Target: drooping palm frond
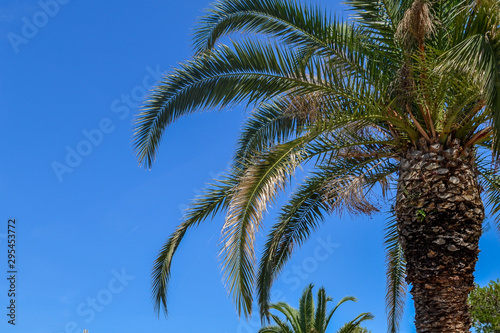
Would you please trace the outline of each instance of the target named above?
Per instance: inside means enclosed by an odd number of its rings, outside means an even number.
[[[235,1],[219,1],[215,3],[210,11],[201,20],[194,36],[195,51],[202,52],[212,49],[219,39],[223,36],[234,32],[257,33],[267,34],[273,37],[278,37],[293,45],[306,45],[310,48],[315,49],[319,47],[329,47],[328,39],[330,30],[331,17],[323,12],[322,8],[315,6],[306,6],[293,2],[278,0],[263,0],[249,1],[237,0]]]
[[[270,231],[261,259],[257,281],[258,299],[261,317],[268,317],[270,291],[272,284],[281,271],[295,249],[308,239],[311,234],[324,219],[324,215],[333,210],[370,213],[377,209],[366,201],[375,184],[382,182],[398,170],[398,166],[382,159],[368,157],[362,158],[343,159],[343,164],[337,163],[329,164],[321,169],[306,181],[284,206],[277,222]],[[357,186],[356,191],[363,191],[363,201],[356,201],[361,196],[350,196],[353,186]],[[358,182],[353,183],[351,178],[357,176]]]
[[[309,180],[306,185],[299,189],[292,198],[287,206],[283,208],[284,212],[280,218],[282,222],[275,225],[270,233],[267,241],[264,247],[264,251],[260,262],[257,283],[258,294],[259,294],[258,300],[261,317],[266,318],[269,316],[270,287],[278,274],[279,270],[274,266],[275,258],[282,236],[286,231],[285,226],[289,223],[297,223],[308,227],[298,228],[303,234],[301,235],[305,238],[315,229],[324,218],[324,213],[328,212],[328,206],[323,199],[320,190],[326,183],[326,175],[320,175]],[[293,245],[290,249],[292,252]]]
[[[338,132],[355,118],[363,115],[369,119],[371,113],[364,111],[365,105],[355,105],[349,116],[345,111],[351,107],[343,104],[339,105],[342,101],[327,94],[314,93],[290,96],[286,95],[262,104],[254,110],[244,125],[236,150],[234,161],[234,167],[241,167],[249,163],[252,158],[277,146],[289,140],[293,140],[307,132],[315,133],[332,132]],[[319,141],[315,144],[310,142],[318,141],[317,135],[312,134],[306,149],[307,153],[313,156],[324,153],[325,148],[319,146]],[[337,142],[341,139],[337,137]],[[333,146],[330,150],[335,150]]]
[[[184,222],[178,226],[174,233],[169,238],[160,251],[154,265],[152,273],[152,287],[155,309],[159,312],[162,306],[167,314],[167,298],[168,284],[170,277],[170,270],[173,257],[187,230],[198,225],[206,219],[214,216],[221,210],[227,208],[238,182],[239,174],[235,173],[222,177],[219,182],[209,185],[190,205],[185,213]]]
[[[340,300],[330,312],[326,315],[324,329],[325,327],[325,330],[332,318],[335,313],[341,305],[347,302],[357,302],[357,300],[355,297],[351,296],[345,296]]]
[[[246,164],[253,156],[270,149],[275,146],[299,136],[304,131],[303,126],[310,121],[312,106],[306,104],[316,97],[314,93],[311,97],[305,97],[299,96],[292,100],[286,96],[276,101],[272,101],[264,103],[254,110],[244,125],[238,143],[234,160],[235,166]],[[297,100],[301,101],[299,106]]]
[[[153,92],[136,118],[134,138],[136,154],[140,162],[150,167],[154,160],[162,134],[166,127],[181,116],[199,110],[216,107],[223,107],[244,101],[249,105],[287,93],[291,97],[311,93],[323,93],[331,96],[331,102],[342,100],[351,100],[357,103],[364,102],[363,107],[370,106],[362,97],[369,87],[362,86],[353,78],[349,79],[342,73],[330,68],[319,58],[311,58],[306,66],[307,72],[302,69],[303,64],[297,64],[297,55],[293,52],[284,50],[273,44],[248,40],[240,43],[233,43],[232,48],[221,46],[186,63],[165,78]]]
[[[154,91],[136,120],[134,138],[136,153],[140,162],[150,167],[153,161],[164,129],[179,117],[199,109],[204,109],[217,106],[221,107],[247,99],[249,103],[261,99],[268,99],[294,88],[300,80],[290,78],[290,73],[298,73],[293,67],[294,61],[292,54],[269,45],[263,45],[257,42],[248,42],[247,44],[233,45],[235,50],[223,46],[184,64],[172,74],[168,75]]]
[[[394,211],[391,209],[390,216],[387,220],[385,227],[384,243],[386,254],[386,308],[389,333],[394,333],[398,332],[405,305],[407,287],[405,279],[406,273],[405,269],[406,265],[402,248],[398,240],[398,234],[397,223]]]
[[[254,111],[244,125],[238,143],[234,160],[238,164],[244,163],[255,154],[267,150],[274,145],[279,144],[292,137],[296,130],[297,126],[296,121],[285,112],[287,105],[283,102],[273,102],[264,104]]]
[[[304,139],[300,138],[283,144],[262,156],[260,160],[255,161],[247,168],[233,194],[228,209],[226,220],[222,230],[222,249],[220,253],[223,261],[224,275],[229,292],[232,293],[239,314],[250,315],[252,301],[254,278],[255,253],[254,248],[255,236],[258,231],[262,217],[269,203],[273,202],[279,190],[283,190],[298,165],[304,160],[304,155],[301,149]]]
[[[239,0],[235,1],[218,1],[207,15],[202,18],[194,37],[195,46],[199,53],[210,51],[222,37],[236,33],[248,36],[257,33],[276,40],[289,48],[297,48],[303,56],[298,59],[307,59],[314,55],[320,55],[323,59],[327,59],[329,66],[345,72],[354,77],[363,77],[374,82],[374,78],[383,76],[390,66],[394,71],[398,68],[397,62],[401,61],[401,56],[394,52],[396,48],[385,48],[384,55],[380,56],[380,43],[374,44],[371,34],[361,26],[333,18],[317,6],[307,6],[284,0],[266,0],[250,1]]]

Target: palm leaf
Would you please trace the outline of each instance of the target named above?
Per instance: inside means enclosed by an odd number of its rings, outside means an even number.
[[[212,49],[217,42],[222,36],[239,31],[247,33],[262,33],[282,38],[289,43],[302,45],[306,43],[314,48],[320,45],[324,45],[328,35],[330,18],[322,12],[322,9],[316,6],[306,7],[294,2],[275,0],[261,0],[251,1],[235,0],[231,1],[223,0],[215,3],[206,16],[202,17],[194,37],[195,48],[199,53]]]
[[[349,296],[345,296],[347,297],[343,297],[336,305],[327,315],[325,318],[325,330],[328,325],[331,319],[339,307],[343,304],[350,301],[355,302],[357,302],[357,300],[355,297]]]
[[[312,290],[314,286],[311,284],[307,287],[306,287],[299,301],[299,308],[300,324],[301,332],[309,332],[313,328],[314,322],[314,302]]]
[[[342,164],[335,164],[322,168],[320,172],[316,173],[306,181],[304,185],[299,188],[283,208],[278,221],[271,230],[265,245],[259,268],[257,283],[258,299],[261,316],[267,317],[270,291],[273,282],[280,272],[296,247],[301,245],[319,225],[324,219],[325,214],[335,209],[339,210],[348,209],[354,212],[364,211],[368,213],[376,209],[364,199],[372,189],[375,183],[382,181],[393,173],[397,171],[397,166],[379,162],[377,158],[357,158],[349,160],[345,159]],[[365,194],[360,202],[355,200],[361,196],[351,197],[349,190],[356,185],[365,188]],[[351,177],[350,176],[358,173],[360,182],[354,184]]]
[[[344,325],[341,329],[336,332],[339,333],[354,333],[357,328],[359,327],[362,322],[367,320],[371,320],[375,317],[370,313],[363,313],[359,315],[354,319]]]
[[[316,332],[325,332],[327,325],[326,319],[327,313],[327,303],[333,299],[327,296],[324,288],[323,287],[319,289],[317,296],[317,304],[315,316],[314,321],[314,328]]]
[[[285,93],[291,96],[318,92],[331,95],[331,101],[349,99],[361,104],[357,107],[369,107],[373,106],[359,95],[368,88],[357,87],[363,91],[352,90],[356,82],[352,80],[344,81],[345,77],[327,67],[317,58],[310,59],[307,72],[302,71],[296,64],[296,54],[281,50],[278,46],[255,41],[246,41],[241,43],[233,43],[234,50],[226,46],[222,46],[212,51],[184,64],[166,77],[154,91],[136,118],[134,135],[135,149],[139,161],[150,167],[154,160],[162,134],[167,126],[181,116],[200,110],[216,107],[223,107],[245,101],[248,105],[264,100],[268,100]],[[317,73],[326,74],[318,77]]]
[[[485,167],[486,162],[481,158],[478,164],[478,169],[482,186],[485,190],[486,198],[486,202],[487,206],[491,207],[491,213],[494,219],[498,232],[500,232],[500,176],[497,171],[490,168]]]
[[[255,235],[259,229],[263,214],[268,204],[274,200],[278,190],[283,190],[296,168],[304,158],[301,149],[304,139],[301,138],[281,145],[269,152],[262,155],[247,168],[240,183],[236,188],[230,202],[225,224],[222,233],[222,249],[220,254],[223,261],[224,276],[228,290],[233,296],[239,314],[249,315],[251,313],[252,293],[254,278],[254,267],[255,263],[254,250]]]
[[[184,222],[180,224],[161,249],[155,261],[152,273],[152,289],[155,306],[155,309],[159,312],[162,306],[166,314],[167,312],[167,299],[168,283],[171,275],[170,270],[173,257],[187,230],[198,225],[207,218],[215,216],[219,211],[228,207],[230,199],[238,182],[238,173],[224,176],[217,182],[206,188],[202,192],[190,205],[185,213]]]
[[[398,235],[397,222],[393,211],[391,211],[391,217],[386,221],[384,240],[386,255],[386,275],[387,279],[386,286],[386,308],[388,324],[388,333],[394,333],[398,332],[405,305],[407,286],[405,281],[406,273],[406,266],[403,251],[401,245],[398,240]]]
[[[235,165],[239,165],[246,164],[253,156],[285,141],[291,138],[299,133],[300,120],[299,123],[288,110],[290,105],[288,99],[281,99],[278,101],[270,101],[259,106],[251,115],[244,125],[242,131],[236,150],[234,161]]]
[[[262,328],[257,332],[262,333],[296,333],[297,331],[292,328],[288,323],[283,321],[277,316],[272,315],[273,319],[276,323],[278,325],[267,326]]]

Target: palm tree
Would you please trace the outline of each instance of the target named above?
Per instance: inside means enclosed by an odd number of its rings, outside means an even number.
[[[223,211],[227,213],[222,229],[221,254],[227,285],[239,314],[251,314],[255,286],[262,319],[268,318],[271,286],[292,254],[331,213],[371,214],[381,210],[372,201],[379,194],[394,205],[389,209],[386,241],[388,272],[387,302],[390,332],[396,332],[404,300],[405,282],[409,283],[415,304],[417,332],[468,332],[471,325],[466,296],[474,286],[473,277],[485,211],[483,197],[495,215],[500,209],[500,179],[497,169],[500,135],[500,6],[497,0],[347,0],[355,14],[351,20],[333,18],[318,7],[285,0],[219,0],[201,20],[194,37],[196,55],[163,78],[136,118],[134,138],[136,155],[143,166],[152,167],[164,129],[179,117],[193,112],[245,103],[252,109],[241,135],[232,165],[224,176],[215,180],[191,204],[182,222],[163,246],[153,267],[153,291],[157,308],[167,309],[166,299],[172,259],[187,230]],[[284,206],[265,243],[260,264],[256,264],[254,242],[267,206],[288,186],[297,167],[306,163],[313,168]]]
[[[281,302],[270,305],[271,309],[278,311],[285,316],[285,321],[281,320],[277,315],[270,314],[276,325],[269,325],[260,329],[258,333],[325,333],[333,315],[340,305],[349,301],[356,301],[355,297],[343,297],[331,311],[327,312],[327,303],[333,300],[332,298],[327,296],[324,288],[320,288],[317,295],[317,307],[315,308],[312,291],[313,285],[311,284],[305,288],[299,302],[299,309],[295,309],[286,303]],[[360,331],[360,323],[366,320],[374,319],[370,313],[362,313],[339,329],[336,333],[355,333]]]

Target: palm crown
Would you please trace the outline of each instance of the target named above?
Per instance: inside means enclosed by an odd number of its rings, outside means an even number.
[[[352,20],[337,19],[315,6],[307,6],[284,0],[221,0],[202,18],[194,36],[196,55],[163,78],[136,118],[134,138],[136,153],[141,164],[152,167],[164,129],[179,117],[193,112],[245,102],[253,109],[243,128],[232,166],[222,178],[214,180],[190,205],[183,220],[160,251],[153,270],[153,290],[157,306],[167,308],[166,299],[172,258],[187,230],[221,211],[227,211],[222,231],[221,256],[226,284],[240,314],[250,315],[255,285],[262,317],[269,316],[270,288],[294,250],[301,245],[329,214],[334,212],[371,213],[379,210],[371,201],[372,195],[380,193],[388,200],[396,199],[393,190],[399,183],[398,192],[404,199],[407,191],[401,184],[401,170],[415,151],[435,148],[439,152],[447,149],[472,150],[473,167],[493,211],[498,212],[500,181],[490,164],[491,156],[496,162],[500,120],[500,10],[498,1],[451,0],[431,2],[424,0],[347,0],[354,13]],[[400,205],[395,206],[395,218],[388,218],[387,229],[389,330],[396,330],[405,291],[405,258],[401,244]],[[288,184],[297,167],[305,162],[313,166],[311,173],[298,187],[284,206],[267,239],[260,262],[257,267],[254,251],[255,236],[261,225],[265,209]],[[228,35],[237,37],[226,45],[220,39]],[[432,213],[423,209],[422,217]]]
[[[343,304],[349,301],[356,301],[355,297],[345,297],[341,299],[333,309],[328,311],[327,306],[329,302],[333,301],[332,297],[327,296],[324,288],[320,288],[317,295],[317,303],[315,306],[312,291],[314,285],[310,285],[305,288],[299,301],[299,309],[295,309],[285,302],[273,303],[270,308],[279,312],[285,316],[285,321],[278,316],[273,314],[271,316],[275,324],[266,326],[260,329],[258,333],[325,333],[336,310]],[[342,326],[336,333],[355,333],[361,330],[360,324],[364,321],[374,319],[370,313],[362,313]]]

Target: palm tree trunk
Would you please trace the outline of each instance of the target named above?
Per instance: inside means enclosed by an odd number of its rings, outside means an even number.
[[[475,165],[475,151],[470,148],[463,149],[456,139],[446,150],[438,143],[429,145],[421,141],[417,147],[409,149],[401,159],[401,166],[395,210],[397,217],[400,241],[404,251],[407,264],[407,281],[412,287],[411,292],[415,305],[415,324],[418,333],[431,332],[444,332],[448,333],[469,332],[471,324],[467,299],[469,292],[474,288],[474,278],[473,274],[479,251],[478,244],[481,235],[484,216],[484,207],[480,196],[481,188],[478,183]]]

